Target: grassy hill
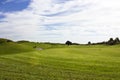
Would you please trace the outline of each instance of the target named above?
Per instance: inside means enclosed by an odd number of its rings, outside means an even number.
[[[28,52],[34,50],[29,46],[25,45],[12,42],[8,42],[10,43],[6,43],[0,44],[0,54],[10,54],[17,53]]]
[[[1,44],[0,47],[0,80],[119,80],[120,78],[120,50],[120,45],[111,46],[99,45],[90,45],[92,46],[84,45],[75,45],[69,46],[58,44],[58,45],[53,44],[35,43],[15,43],[11,42],[13,43]],[[38,47],[43,48],[43,50],[37,50],[32,47],[36,45]]]

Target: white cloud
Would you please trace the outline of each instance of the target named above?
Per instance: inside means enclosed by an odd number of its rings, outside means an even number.
[[[0,29],[2,29],[2,32],[1,30],[0,34],[3,34],[0,37],[10,38],[13,39],[17,40],[18,39],[26,39],[38,41],[47,41],[60,42],[64,42],[67,40],[71,40],[74,42],[87,43],[85,42],[92,41],[94,42],[99,41],[106,40],[111,37],[120,37],[120,26],[120,9],[119,0],[94,0],[96,1],[90,0],[73,0],[67,1],[64,3],[57,4],[52,0],[32,0],[30,6],[29,4],[28,8],[22,11],[15,12],[11,13],[5,13],[4,14],[7,17],[1,20],[4,21],[0,23]],[[45,29],[49,27],[51,28],[49,29]],[[3,13],[1,13],[0,14],[3,14]],[[55,25],[58,24],[60,25]],[[61,26],[60,24],[61,22]]]

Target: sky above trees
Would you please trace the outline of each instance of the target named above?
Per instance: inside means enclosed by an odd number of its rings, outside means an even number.
[[[7,38],[16,40],[20,40],[22,39],[34,41],[46,42],[64,42],[67,40],[69,40],[73,42],[83,43],[87,43],[89,41],[93,42],[97,42],[107,40],[111,37],[120,37],[120,4],[119,6],[120,0],[0,0],[0,37],[5,38]]]

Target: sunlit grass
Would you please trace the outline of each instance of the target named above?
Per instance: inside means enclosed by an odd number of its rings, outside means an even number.
[[[14,54],[8,53],[5,55],[2,54],[0,57],[0,80],[119,80],[120,78],[120,53],[119,49],[120,50],[119,46],[106,46],[102,45],[92,46],[67,46],[63,45],[55,48],[55,46],[50,47],[50,45],[46,46],[43,47],[47,49],[40,50],[42,51],[33,50],[29,48],[29,51],[27,52],[25,51],[24,53],[24,50],[19,53]],[[26,45],[22,44],[22,45],[27,47]],[[32,44],[31,47],[33,46]]]

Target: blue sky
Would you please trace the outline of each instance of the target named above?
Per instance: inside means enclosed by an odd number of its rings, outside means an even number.
[[[93,42],[97,42],[105,40],[107,40],[111,37],[115,38],[116,37],[120,37],[120,4],[119,6],[120,1],[118,0],[0,0],[0,33],[0,37],[5,38],[7,38],[15,40],[26,40],[44,42],[58,42],[63,43],[67,40],[69,40],[73,42],[83,43],[87,43],[89,41]]]
[[[22,0],[24,1],[20,0],[0,0],[0,12],[7,12],[20,11],[26,8],[27,8],[28,4],[29,6],[30,0]]]

